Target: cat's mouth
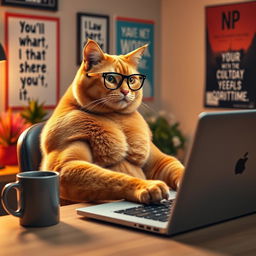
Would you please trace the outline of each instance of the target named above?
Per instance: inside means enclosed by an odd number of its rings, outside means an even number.
[[[116,103],[127,103],[131,102],[131,100],[128,96],[124,95],[121,96],[120,94],[120,96],[115,98],[114,101]]]
[[[120,93],[121,94],[113,94],[109,95],[108,99],[109,99],[106,103],[108,106],[112,108],[118,110],[116,109],[120,110],[125,108],[132,104],[132,103],[134,100],[134,98],[130,95],[124,95]]]
[[[130,100],[129,99],[125,97],[126,98],[121,99],[117,102],[120,106],[124,107],[128,105],[130,102]]]
[[[120,102],[126,102],[127,103],[131,101],[125,96],[124,95],[123,99],[120,100]]]
[[[116,99],[113,103],[117,106],[121,108],[125,108],[127,106],[131,103],[131,100],[126,96],[124,96],[122,97],[118,98],[120,99]]]

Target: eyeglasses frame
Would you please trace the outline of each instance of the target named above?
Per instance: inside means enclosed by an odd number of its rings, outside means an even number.
[[[140,74],[123,75],[123,74],[116,72],[97,72],[91,73],[89,72],[85,74],[89,77],[97,76],[98,75],[102,75],[102,76],[104,79],[104,84],[107,89],[111,90],[115,90],[119,88],[120,88],[125,78],[127,80],[127,84],[130,90],[135,91],[136,91],[140,90],[143,86],[144,82],[146,78],[146,75]],[[111,88],[107,87],[105,80],[106,76],[110,74],[114,74],[123,76],[116,88]],[[141,85],[138,89],[134,89],[130,87],[128,79],[134,75],[138,75],[142,77],[143,80],[142,81]]]

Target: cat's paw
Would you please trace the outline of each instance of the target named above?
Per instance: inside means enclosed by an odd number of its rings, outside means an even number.
[[[139,188],[137,190],[136,196],[140,203],[147,203],[145,204],[152,203],[157,203],[164,199],[168,199],[169,193],[169,187],[163,181],[157,180],[145,180],[145,184]]]

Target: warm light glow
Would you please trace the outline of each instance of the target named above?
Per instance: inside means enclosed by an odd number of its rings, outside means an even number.
[[[5,96],[6,74],[6,61],[0,61],[0,112],[3,112],[4,110]]]
[[[5,95],[5,83],[6,79],[5,74],[5,64],[6,56],[5,52],[1,43],[0,44],[0,96],[0,111],[1,113],[4,109]]]

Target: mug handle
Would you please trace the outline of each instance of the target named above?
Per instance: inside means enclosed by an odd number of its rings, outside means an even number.
[[[9,191],[13,188],[21,192],[21,187],[18,181],[17,182],[11,183],[6,184],[2,191],[1,199],[3,207],[6,211],[8,213],[12,215],[17,217],[21,217],[23,215],[22,208],[23,207],[20,207],[16,210],[11,209],[8,204],[8,195]],[[20,204],[20,200],[22,201],[22,198],[17,201],[19,201]]]

